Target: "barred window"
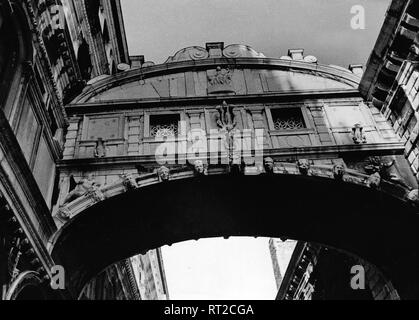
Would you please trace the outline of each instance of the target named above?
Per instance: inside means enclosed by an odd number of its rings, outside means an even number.
[[[153,137],[163,138],[166,137],[173,137],[177,135],[179,130],[179,126],[180,116],[179,114],[166,114],[162,115],[150,115],[150,136]]]
[[[305,122],[304,117],[300,108],[277,108],[275,109],[271,109],[272,116],[274,125],[274,129],[279,131],[298,130],[307,128]]]

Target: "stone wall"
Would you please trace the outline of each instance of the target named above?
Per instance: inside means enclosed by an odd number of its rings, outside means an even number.
[[[393,95],[389,96],[386,104],[383,110],[390,123],[392,124],[397,135],[401,138],[405,145],[405,155],[414,173],[419,177],[419,93],[419,74],[418,63],[405,62],[398,75],[394,86]]]
[[[358,98],[347,99],[331,99],[311,100],[295,103],[276,103],[240,105],[236,104],[230,105],[231,110],[237,132],[253,134],[258,129],[264,130],[264,149],[279,149],[345,145],[353,146],[353,128],[358,123],[362,126],[366,144],[394,143],[399,141],[394,132],[377,109],[366,105]],[[164,123],[164,117],[170,115],[178,118],[174,123],[178,128],[176,144],[176,150],[183,141],[188,147],[192,144],[186,140],[188,133],[201,129],[208,141],[208,149],[213,146],[224,152],[226,147],[222,144],[214,146],[221,137],[213,133],[220,128],[217,123],[219,113],[215,105],[206,105],[185,108],[175,106],[166,108],[126,110],[120,112],[98,113],[94,114],[90,113],[75,115],[69,119],[70,125],[67,133],[64,154],[64,160],[96,158],[95,153],[99,137],[104,141],[105,153],[100,157],[143,156],[154,156],[156,150],[164,140],[154,136],[152,132],[153,126]],[[183,122],[184,126],[177,124]],[[300,123],[293,121],[298,119]]]

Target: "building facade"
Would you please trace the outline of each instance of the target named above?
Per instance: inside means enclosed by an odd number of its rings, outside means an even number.
[[[59,299],[72,297],[66,290],[52,291],[49,284],[52,275],[51,268],[60,263],[53,260],[48,250],[48,241],[57,229],[51,214],[57,200],[59,182],[57,164],[62,157],[68,121],[64,106],[70,99],[79,93],[91,78],[116,72],[118,65],[129,61],[119,1],[28,1],[2,1],[0,3],[0,201],[0,273],[1,299],[23,299],[38,298]]]
[[[404,155],[404,144],[377,108],[363,99],[358,89],[362,71],[356,64],[347,69],[319,64],[314,56],[305,56],[303,50],[289,50],[288,55],[277,58],[268,58],[246,45],[229,45],[218,42],[181,49],[160,66],[149,63],[137,64],[116,76],[96,80],[66,107],[69,124],[63,158],[60,162],[60,189],[58,205],[52,212],[59,228],[52,242],[54,257],[72,257],[68,264],[76,292],[85,280],[77,275],[82,271],[93,273],[104,267],[105,261],[115,260],[167,244],[207,236],[254,235],[285,235],[291,238],[309,238],[351,252],[379,265],[372,270],[386,269],[391,279],[381,282],[375,298],[381,298],[380,292],[392,286],[392,280],[399,284],[404,297],[411,297],[416,289],[408,285],[392,263],[397,255],[402,259],[411,259],[394,245],[383,249],[375,242],[383,236],[371,231],[375,222],[389,229],[404,219],[391,214],[402,207],[408,220],[417,209],[417,182]],[[365,221],[356,239],[350,235],[352,229],[347,224],[351,216]],[[307,187],[303,202],[298,197],[303,184],[316,182],[320,185]],[[79,223],[95,229],[94,235],[77,227]],[[266,188],[274,179],[286,179],[274,188]],[[100,251],[101,239],[109,242],[106,252]],[[276,214],[274,198],[280,199],[280,213]],[[73,248],[81,246],[81,242],[90,244],[76,252]],[[403,232],[399,236],[416,237],[413,233]],[[376,222],[378,211],[385,220]],[[321,205],[323,198],[327,196],[328,206]],[[393,259],[382,258],[392,251]],[[252,210],[258,210],[258,221],[255,217]],[[416,241],[405,239],[413,247]],[[348,203],[348,196],[357,200]],[[254,199],[250,203],[239,199]],[[118,210],[122,205],[130,210]],[[76,190],[75,185],[85,186]]]
[[[419,179],[419,134],[419,75],[418,71],[419,39],[418,1],[392,1],[386,14],[385,20],[360,82],[360,91],[366,100],[374,106],[382,113],[386,121],[379,125],[387,128],[391,127],[404,144],[404,154],[414,175]],[[310,266],[315,272],[307,272],[305,265],[305,256],[308,244],[300,244],[299,249],[291,261],[292,268],[288,270],[287,279],[281,288],[277,299],[327,299],[328,294],[335,292],[332,297],[336,298],[349,299],[354,292],[348,290],[348,285],[341,285],[340,289],[329,287],[334,283],[339,283],[339,278],[330,273],[331,269],[323,267],[332,261],[336,270],[341,269],[347,275],[350,268],[358,264],[363,266],[366,275],[367,287],[364,295],[356,298],[399,299],[398,295],[391,285],[379,285],[386,282],[383,275],[375,272],[367,263],[333,252],[322,247],[318,247],[316,254],[310,257]],[[417,190],[412,190],[410,197],[417,199]],[[298,269],[306,270],[302,277]],[[318,283],[319,279],[327,279],[321,283]]]
[[[134,275],[135,273],[130,260],[124,260],[109,267],[95,277],[86,285],[81,294],[78,300],[141,300],[140,292]]]
[[[419,106],[419,74],[418,70],[419,52],[419,9],[417,1],[392,1],[378,39],[368,63],[360,85],[360,90],[364,96],[376,106],[383,114],[405,145],[405,154],[413,171],[419,179]]]
[[[289,240],[283,241],[279,239],[269,239],[269,248],[271,256],[277,289],[279,290],[293,253],[297,244],[297,241]]]
[[[156,250],[151,250],[144,255],[138,255],[131,258],[131,263],[133,267],[133,271],[139,288],[141,300],[169,300],[169,295],[166,276],[165,273],[161,249],[154,249]]]
[[[363,260],[345,253],[322,246],[310,243],[298,242],[293,252],[287,269],[280,287],[278,291],[277,300],[399,300],[400,296],[388,278],[374,266]]]
[[[418,185],[412,171],[417,172],[416,106],[403,105],[401,110],[412,110],[400,119],[398,111],[385,111],[363,88],[377,88],[368,68],[361,82],[362,69],[356,65],[345,68],[323,65],[302,50],[289,50],[287,56],[268,58],[247,45],[227,45],[217,42],[182,49],[159,65],[128,55],[120,3],[109,0],[23,0],[0,0],[0,220],[0,276],[3,299],[53,298],[58,299],[128,298],[143,294],[146,299],[163,299],[168,296],[161,256],[156,248],[177,242],[205,237],[254,236],[305,239],[339,249],[369,268],[375,280],[371,296],[376,299],[385,297],[418,298],[417,275],[419,244],[417,232]],[[314,256],[292,258],[281,285],[286,287],[300,262],[311,261],[295,279],[298,283],[297,298],[313,296],[315,285],[310,280],[315,267],[333,268],[316,248]],[[413,39],[415,3],[394,1],[386,23],[394,23],[393,15],[399,13],[401,44],[406,45],[405,39]],[[415,101],[416,74],[410,66],[405,67],[400,79],[410,79],[402,89]],[[53,290],[49,285],[55,265],[63,266],[65,275],[65,290]],[[398,239],[397,243],[387,241],[389,234]],[[302,252],[313,245],[302,243]],[[126,259],[141,253],[143,258]],[[351,222],[364,221],[354,227]],[[390,54],[391,62],[399,61]],[[375,97],[376,89],[368,90]]]

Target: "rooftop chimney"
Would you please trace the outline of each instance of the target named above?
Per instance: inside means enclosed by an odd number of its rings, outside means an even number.
[[[131,68],[141,68],[145,61],[145,59],[144,55],[138,55],[134,56],[130,56],[131,66]]]
[[[362,77],[364,71],[363,70],[363,65],[361,64],[350,64],[348,68],[351,72],[360,77]]]
[[[289,56],[294,60],[303,60],[304,56],[303,57],[304,51],[304,49],[289,49],[288,52],[288,56]]]
[[[211,43],[206,43],[206,49],[209,53],[209,58],[220,58],[223,56],[222,52],[224,49],[224,42],[209,42]]]

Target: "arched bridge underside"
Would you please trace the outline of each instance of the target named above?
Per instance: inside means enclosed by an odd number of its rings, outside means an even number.
[[[71,218],[57,233],[51,241],[50,249],[55,260],[65,267],[67,284],[76,297],[89,279],[109,265],[124,258],[161,246],[198,238],[238,236],[284,237],[322,244],[354,254],[375,265],[393,284],[402,299],[419,298],[418,284],[419,256],[419,217],[417,208],[406,200],[406,191],[402,187],[385,182],[373,187],[368,182],[368,176],[347,172],[341,177],[334,176],[331,168],[311,168],[309,172],[298,172],[298,166],[290,166],[285,172],[277,168],[272,174],[245,175],[221,169],[210,170],[208,175],[196,176],[191,169],[172,173],[170,180],[162,182],[157,174],[149,174],[145,176],[127,177],[119,183],[93,191],[70,203],[65,209]]]

